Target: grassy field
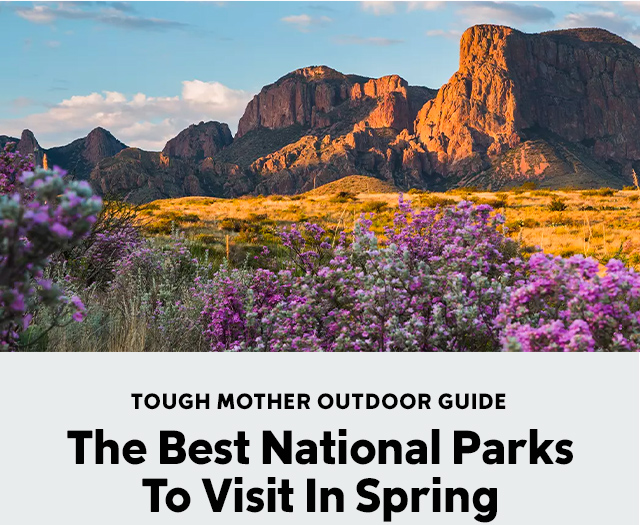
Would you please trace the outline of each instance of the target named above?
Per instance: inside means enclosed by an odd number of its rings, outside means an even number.
[[[375,213],[374,228],[380,232],[389,223],[398,204],[399,193],[393,192],[377,193],[381,188],[375,183],[371,184],[363,178],[354,182],[353,177],[346,183],[329,185],[300,196],[245,197],[236,199],[220,199],[205,197],[193,197],[155,201],[142,208],[146,231],[152,235],[168,235],[172,228],[179,228],[201,250],[221,259],[228,255],[232,262],[240,263],[262,246],[273,244],[275,228],[305,221],[317,222],[331,231],[350,229],[361,213]],[[519,188],[509,191],[497,193],[481,192],[465,189],[442,193],[412,191],[404,197],[420,208],[454,204],[464,199],[480,204],[489,204],[505,216],[508,235],[530,248],[538,247],[546,252],[564,256],[579,254],[593,257],[604,263],[614,257],[623,260],[629,267],[640,268],[640,192],[635,190],[617,191],[608,189],[577,191],[554,191]]]

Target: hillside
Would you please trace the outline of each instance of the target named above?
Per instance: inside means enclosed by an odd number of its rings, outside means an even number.
[[[341,192],[345,192],[357,195],[370,194],[375,194],[398,193],[398,189],[390,183],[371,177],[356,175],[351,175],[330,183],[321,186],[304,194],[310,197],[324,195],[334,195]]]

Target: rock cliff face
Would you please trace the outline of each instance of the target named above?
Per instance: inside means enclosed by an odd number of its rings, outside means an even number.
[[[221,158],[241,169],[258,182],[254,192],[271,193],[294,193],[308,190],[350,174],[363,173],[387,180],[400,187],[425,187],[429,164],[425,151],[409,133],[419,109],[436,93],[432,89],[410,86],[401,77],[394,75],[373,79],[343,74],[324,66],[299,69],[261,90],[249,104],[240,122],[236,141]],[[261,143],[260,155],[245,155],[249,143]],[[286,142],[278,140],[286,133],[290,136]]]
[[[315,66],[300,69],[286,75],[273,84],[264,87],[248,105],[238,125],[237,139],[258,128],[277,129],[297,125],[310,129],[326,128],[334,124],[352,120],[358,109],[369,109],[365,113],[371,127],[389,127],[401,130],[410,127],[419,109],[435,92],[426,88],[410,87],[405,80],[396,75],[373,79],[352,75],[345,75],[325,66]]]
[[[7,143],[15,143],[16,145],[15,150],[25,155],[34,155],[35,160],[39,165],[42,161],[43,151],[31,130],[25,129],[22,133],[20,139],[4,135],[0,135],[0,150],[3,150]]]
[[[609,166],[612,175],[624,177],[635,161],[640,160],[640,137],[637,132],[640,121],[640,50],[628,42],[606,31],[597,29],[576,29],[537,34],[525,34],[507,27],[482,25],[469,28],[461,38],[459,71],[439,90],[438,95],[421,109],[415,123],[416,135],[428,150],[434,171],[445,176],[466,177],[487,170],[499,157],[538,133],[551,134],[559,140],[580,144],[586,154]],[[532,171],[543,166],[544,161]]]
[[[211,157],[222,151],[223,148],[229,145],[234,141],[230,130],[227,124],[212,121],[210,122],[202,122],[190,126],[181,132],[174,138],[167,142],[162,152],[170,158],[178,158],[191,161],[200,162],[207,157]]]

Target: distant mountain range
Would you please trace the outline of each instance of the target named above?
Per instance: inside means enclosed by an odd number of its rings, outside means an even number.
[[[13,139],[21,152],[48,155],[49,164],[58,164],[78,178],[88,179],[101,194],[120,194],[137,203],[159,198],[198,195],[233,197],[245,194],[299,193],[353,174],[372,175],[402,189],[417,188],[438,190],[471,185],[494,190],[534,180],[541,187],[621,187],[632,183],[632,171],[640,171],[640,49],[623,39],[602,29],[577,29],[528,34],[503,26],[482,25],[469,28],[461,37],[459,70],[438,90],[410,85],[396,74],[376,79],[343,74],[323,65],[299,69],[264,87],[248,105],[233,137],[226,123],[208,122],[190,126],[168,142],[161,153],[126,147],[102,127],[66,146],[42,150],[31,132],[25,129],[20,139],[0,136],[0,146]]]

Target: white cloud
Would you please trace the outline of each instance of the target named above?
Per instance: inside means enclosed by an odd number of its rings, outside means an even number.
[[[176,21],[145,17],[135,14],[135,9],[130,4],[123,2],[79,2],[62,2],[55,4],[38,4],[28,7],[19,6],[13,8],[18,16],[35,24],[53,24],[57,19],[78,20],[86,20],[127,29],[135,29],[161,31],[175,29],[190,29],[190,25]]]
[[[383,46],[389,46],[404,43],[404,40],[379,37],[362,37],[351,35],[347,35],[334,38],[334,42],[340,45],[360,45]]]
[[[61,42],[59,41],[54,40],[50,40],[46,42],[45,41],[45,45],[50,48],[57,48],[61,46]]]
[[[623,7],[629,11],[636,13],[640,13],[640,2],[636,1],[624,1],[620,3]],[[610,4],[606,7],[611,7],[611,4]],[[601,7],[605,7],[606,6],[602,5]]]
[[[431,37],[441,37],[453,39],[457,40],[461,36],[462,32],[458,30],[453,29],[449,30],[436,29],[434,30],[429,30],[425,32],[426,36]]]
[[[481,23],[514,24],[514,25],[541,22],[549,22],[555,17],[554,13],[549,9],[540,5],[523,4],[518,2],[508,1],[471,1],[467,2],[460,2],[464,7],[459,8],[457,13],[463,17],[468,23],[475,24]]]
[[[432,11],[443,9],[446,5],[445,1],[414,1],[408,3],[407,11],[423,10]]]
[[[606,10],[600,10],[593,12],[569,13],[559,22],[558,27],[565,28],[594,27],[603,28],[637,43],[640,42],[640,27],[635,18],[630,17]]]
[[[370,12],[376,16],[387,15],[395,13],[396,9],[397,2],[391,1],[363,1],[360,3],[362,10]]]
[[[16,14],[20,17],[33,23],[42,24],[47,24],[53,22],[56,17],[54,11],[46,5],[36,5],[30,8],[21,8],[16,10]]]
[[[419,10],[435,11],[443,8],[447,5],[445,1],[412,1],[408,2],[398,1],[374,1],[361,1],[360,4],[362,10],[372,13],[376,16],[389,15],[396,13],[398,6],[406,6],[406,10],[409,12]]]
[[[142,93],[128,97],[122,93],[109,91],[73,96],[64,100],[43,112],[31,114],[19,119],[0,119],[1,134],[19,135],[24,128],[30,128],[44,147],[63,145],[86,134],[92,129],[99,126],[106,128],[117,138],[128,145],[153,150],[161,150],[167,141],[189,125],[201,121],[216,120],[228,123],[234,132],[238,121],[251,97],[250,93],[229,88],[218,82],[192,81],[183,81],[181,94],[173,97],[150,97]]]
[[[305,33],[309,32],[314,28],[325,26],[333,20],[326,16],[313,17],[313,16],[306,14],[301,14],[299,15],[292,15],[282,18],[282,21],[295,27],[299,31]]]

